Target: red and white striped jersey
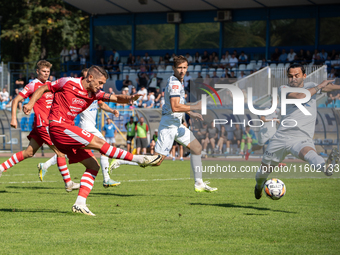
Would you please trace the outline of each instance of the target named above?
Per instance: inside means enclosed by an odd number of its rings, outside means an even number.
[[[66,78],[62,78],[48,85],[49,89],[54,95],[54,99],[48,119],[51,121],[64,122],[74,125],[74,120],[77,115],[82,112],[90,106],[94,100],[99,100],[103,98],[104,92],[100,91],[97,93],[92,93],[83,88],[82,83],[81,85],[82,78],[72,78],[68,77]]]
[[[35,104],[33,108],[34,112],[35,112],[34,127],[38,127],[47,126],[49,125],[48,117],[53,100],[54,96],[51,92],[47,92],[43,94],[43,95]],[[18,94],[20,95],[24,98],[30,97],[31,99],[31,95],[40,87],[47,84],[51,84],[48,80],[46,83],[42,83],[39,79],[35,79],[28,84],[24,87],[24,89]]]

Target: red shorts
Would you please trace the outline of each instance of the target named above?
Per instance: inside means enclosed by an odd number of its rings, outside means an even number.
[[[65,123],[51,122],[49,127],[50,129],[50,135],[51,139],[56,147],[63,153],[68,155],[69,160],[69,164],[76,163],[80,162],[86,159],[94,156],[91,150],[87,149],[81,149],[89,144],[93,140],[94,135],[76,126]]]
[[[30,141],[32,138],[39,144],[39,148],[44,143],[48,145],[53,145],[53,144],[50,137],[49,132],[49,128],[48,126],[44,126],[42,127],[37,127],[33,128],[33,129],[27,137]]]

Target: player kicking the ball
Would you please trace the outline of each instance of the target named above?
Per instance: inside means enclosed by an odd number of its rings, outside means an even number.
[[[104,140],[105,139],[100,131],[96,127],[96,118],[98,109],[98,105],[102,110],[113,113],[117,117],[119,116],[119,112],[110,108],[109,106],[101,101],[95,100],[87,109],[80,113],[80,128],[85,130]],[[115,181],[111,179],[108,173],[109,167],[109,161],[106,155],[102,154],[100,158],[100,163],[102,171],[103,177],[103,185],[105,188],[112,187],[120,185],[120,182]],[[54,156],[45,163],[38,163],[39,173],[39,177],[41,181],[42,181],[49,167],[57,163],[56,160],[56,156]],[[88,69],[82,69],[82,78],[86,78],[87,73]]]
[[[23,151],[17,153],[0,165],[0,175],[9,168],[13,166],[21,161],[34,156],[34,155],[44,142],[46,144],[56,153],[56,162],[65,183],[65,188],[67,192],[71,192],[72,190],[79,189],[79,183],[74,183],[71,179],[69,171],[66,162],[65,155],[59,151],[55,145],[52,142],[49,135],[48,117],[54,96],[52,93],[47,92],[43,94],[34,106],[35,117],[32,131],[30,133],[27,138],[30,140],[28,147]],[[17,119],[16,115],[18,102],[28,97],[32,96],[32,94],[42,86],[46,86],[51,82],[46,82],[49,76],[52,64],[44,60],[42,60],[37,63],[37,70],[36,70],[38,77],[25,86],[25,87],[13,101],[12,106],[12,114],[11,127],[17,128]]]
[[[183,112],[188,113],[192,118],[196,118],[203,120],[202,115],[191,111],[200,109],[200,105],[190,106],[184,104],[185,100],[185,92],[183,84],[183,79],[187,71],[188,65],[187,59],[183,56],[178,56],[174,58],[174,64],[173,68],[174,74],[168,80],[165,90],[164,98],[165,102],[162,109],[162,116],[158,130],[158,137],[155,148],[156,154],[161,154],[162,158],[158,165],[164,160],[172,148],[174,140],[190,149],[191,153],[190,157],[192,170],[194,174],[195,182],[195,192],[213,192],[218,189],[207,186],[208,182],[203,182],[202,177],[202,172],[196,169],[202,169],[201,154],[202,147],[199,141],[194,136],[189,129],[182,124],[182,120]]]
[[[281,123],[285,122],[285,125],[281,125],[270,140],[258,171],[255,176],[256,182],[254,193],[256,199],[261,199],[263,186],[272,170],[276,166],[290,153],[296,157],[301,159],[321,170],[328,176],[332,175],[333,171],[333,166],[339,162],[339,152],[335,149],[333,149],[326,162],[317,153],[313,142],[313,138],[317,113],[316,98],[316,94],[323,92],[329,92],[335,90],[339,90],[340,86],[332,84],[333,80],[326,80],[318,85],[312,82],[303,83],[306,77],[304,66],[300,64],[292,64],[287,71],[289,81],[289,85],[284,85],[279,88],[279,94],[281,97],[281,90],[288,87],[305,89],[309,91],[311,95],[311,99],[303,105],[312,115],[305,115],[299,108],[292,104],[287,105],[287,114],[281,117]],[[306,93],[296,92],[290,92],[286,94],[286,98],[293,99],[301,99],[306,97]]]
[[[79,192],[75,203],[72,208],[73,212],[94,216],[86,205],[86,200],[93,187],[94,181],[100,168],[98,163],[90,149],[97,150],[111,158],[115,158],[122,159],[139,163],[141,167],[145,167],[149,165],[156,165],[161,160],[161,156],[153,156],[133,155],[126,151],[111,146],[105,141],[83,129],[73,125],[76,116],[90,106],[94,100],[101,100],[105,102],[131,103],[142,95],[137,94],[133,96],[108,94],[100,90],[106,82],[108,75],[102,67],[96,66],[91,66],[85,79],[79,78],[62,78],[56,81],[40,87],[33,95],[29,103],[23,109],[26,114],[29,114],[35,103],[45,92],[52,92],[55,96],[51,108],[50,114],[48,118],[50,123],[49,126],[51,140],[60,151],[68,155],[70,164],[80,162],[87,168],[81,179]]]

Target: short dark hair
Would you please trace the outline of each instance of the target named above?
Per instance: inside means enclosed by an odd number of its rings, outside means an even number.
[[[87,76],[92,75],[98,77],[98,75],[103,76],[107,79],[108,79],[108,75],[104,68],[103,68],[99,66],[94,65],[92,66],[88,69],[88,71]]]
[[[188,60],[182,55],[178,55],[180,56],[175,56],[173,60],[174,66],[175,67],[176,67],[181,64],[185,62],[188,64]]]
[[[302,64],[298,63],[293,63],[295,64],[292,64],[288,67],[287,72],[288,73],[291,68],[300,68],[303,74],[305,74],[306,71],[305,70],[304,66]]]

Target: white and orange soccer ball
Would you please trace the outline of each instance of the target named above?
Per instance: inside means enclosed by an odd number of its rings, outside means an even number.
[[[284,183],[281,180],[274,178],[271,179],[266,181],[265,185],[264,186],[264,191],[267,197],[268,197],[274,200],[277,200],[281,198],[285,195],[286,191],[286,187]]]

